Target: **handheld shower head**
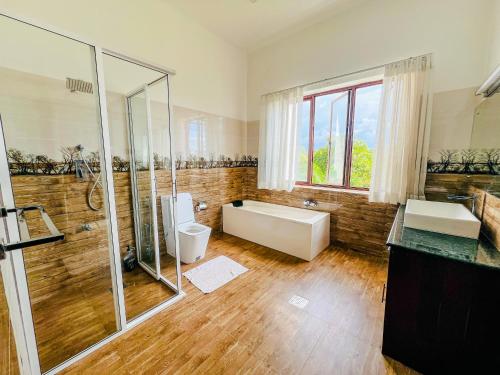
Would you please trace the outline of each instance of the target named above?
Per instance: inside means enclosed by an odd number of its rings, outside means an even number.
[[[75,170],[77,179],[82,180],[86,180],[91,176],[95,181],[92,187],[87,195],[87,202],[90,208],[94,211],[99,211],[100,208],[95,207],[92,202],[92,197],[95,191],[97,186],[103,187],[100,181],[100,171],[96,176],[87,162],[83,155],[84,148],[81,144],[75,145],[75,150],[80,154],[80,160],[75,160]]]

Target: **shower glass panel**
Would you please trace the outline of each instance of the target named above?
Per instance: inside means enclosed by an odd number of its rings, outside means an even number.
[[[65,234],[65,240],[21,249],[23,256],[40,365],[43,373],[116,332],[117,328],[115,304],[114,278],[111,267],[112,239],[110,232],[110,214],[102,163],[102,130],[99,117],[94,50],[92,46],[1,16],[0,21],[0,35],[10,35],[0,40],[0,111],[2,128],[5,138],[13,195],[16,207],[39,205],[43,207],[59,231]],[[25,214],[31,238],[46,235],[47,229],[37,212],[31,211]]]
[[[106,93],[111,136],[111,151],[113,155],[115,188],[124,288],[126,319],[130,321],[177,295],[178,265],[175,247],[167,249],[163,228],[162,210],[160,199],[161,195],[172,195],[174,175],[171,162],[168,78],[165,74],[150,68],[104,54],[103,61],[107,91]]]
[[[159,240],[159,260],[161,272],[161,277],[163,280],[170,281],[177,287],[177,282],[180,275],[180,263],[176,260],[175,238],[171,238],[168,242],[164,228],[165,219],[163,216],[163,211],[160,200],[162,196],[171,195],[173,191],[172,183],[175,171],[172,163],[173,153],[171,147],[173,141],[173,137],[170,126],[170,113],[168,109],[168,77],[152,83],[147,86],[147,94],[150,110],[152,147],[155,167],[154,172],[154,182],[157,194],[156,200],[157,210]],[[174,212],[167,212],[173,218]]]
[[[135,180],[136,202],[136,217],[138,229],[136,236],[137,255],[139,264],[148,272],[159,281],[160,275],[158,245],[158,231],[156,230],[158,226],[156,212],[156,192],[154,176],[154,158],[152,152],[152,148],[150,144],[152,140],[150,114],[146,88],[127,98],[129,118],[129,128],[131,144],[131,165],[133,169],[131,172]]]

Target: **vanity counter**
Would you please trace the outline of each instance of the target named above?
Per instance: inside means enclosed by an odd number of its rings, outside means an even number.
[[[481,237],[477,240],[415,229],[403,227],[405,208],[404,204],[399,208],[387,241],[389,248],[395,246],[409,250],[415,251],[473,264],[480,266],[489,267],[500,269],[500,253],[488,240]]]
[[[405,207],[401,206],[398,211],[387,243],[390,249],[387,281],[386,285],[384,327],[382,353],[389,356],[418,371],[427,374],[483,374],[498,373],[500,358],[497,351],[500,334],[500,269],[500,253],[485,240],[476,240],[413,229],[403,227]]]

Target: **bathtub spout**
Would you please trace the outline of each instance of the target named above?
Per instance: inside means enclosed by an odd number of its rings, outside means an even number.
[[[312,199],[305,199],[303,203],[305,207],[317,207],[319,204],[316,200]]]

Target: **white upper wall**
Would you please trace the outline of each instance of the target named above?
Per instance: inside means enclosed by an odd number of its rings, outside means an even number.
[[[487,57],[491,46],[491,14],[494,0],[374,0],[349,10],[250,54],[248,61],[248,121],[259,119],[259,101],[262,94],[387,63],[419,54],[433,53],[433,90],[437,92],[477,86],[485,79],[488,69]]]
[[[241,120],[246,119],[246,53],[203,28],[193,20],[180,13],[170,5],[160,0],[135,1],[103,0],[70,1],[64,0],[26,0],[22,1],[10,0],[0,0],[0,9],[10,14],[28,18],[77,35],[94,42],[103,47],[118,51],[132,56],[175,69],[177,74],[172,81],[172,97],[175,105]]]
[[[320,21],[327,19],[338,13],[368,0],[241,0],[163,0],[174,6],[213,32],[238,46],[250,51],[294,33]]]
[[[338,14],[324,21],[253,52],[247,57],[245,52],[213,34],[163,0],[131,1],[108,0],[104,1],[90,0],[77,2],[64,0],[0,0],[0,9],[80,35],[105,47],[176,69],[178,73],[172,81],[174,105],[232,118],[254,120],[259,118],[259,97],[264,93],[387,63],[399,59],[430,52],[434,53],[434,91],[443,91],[478,86],[500,59],[500,0],[372,0]]]

